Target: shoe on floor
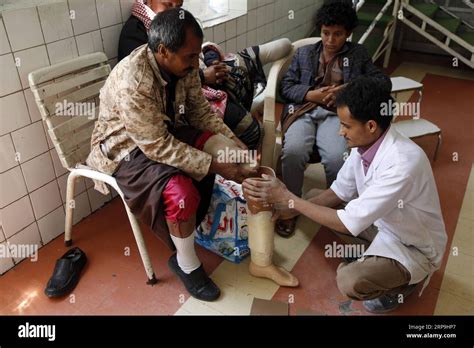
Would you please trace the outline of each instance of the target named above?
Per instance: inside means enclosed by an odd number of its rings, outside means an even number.
[[[408,286],[402,290],[397,291],[394,293],[388,293],[381,296],[377,298],[371,300],[367,300],[363,301],[363,306],[368,312],[376,314],[380,314],[389,312],[395,310],[400,304],[398,301],[399,295],[403,295],[405,298],[412,293],[415,289],[417,284],[412,285]]]
[[[64,296],[75,288],[79,280],[81,272],[87,262],[87,258],[84,252],[80,248],[75,247],[66,252],[61,258],[56,261],[56,264],[52,275],[48,282],[44,292],[49,297],[57,297]]]
[[[277,220],[275,227],[276,233],[282,237],[284,238],[288,238],[292,236],[294,234],[296,226],[297,217],[295,217],[290,219],[284,220]]]
[[[183,283],[188,292],[194,297],[200,300],[207,301],[213,301],[220,297],[220,290],[214,282],[209,278],[201,264],[199,268],[195,270],[188,274],[182,271],[178,264],[176,254],[173,254],[170,258],[168,262],[169,267],[180,279]]]

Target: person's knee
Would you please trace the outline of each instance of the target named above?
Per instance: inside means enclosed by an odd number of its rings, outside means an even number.
[[[187,221],[196,214],[200,201],[200,196],[198,191],[194,185],[192,179],[186,176],[178,174],[171,178],[163,191],[162,197],[165,205],[165,216],[168,221],[177,222]]]
[[[338,268],[336,278],[337,287],[342,294],[352,299],[358,300],[362,299],[357,290],[360,289],[360,285],[364,282],[364,280],[360,273],[353,269],[350,264],[341,264]]]
[[[293,140],[288,139],[285,143],[282,149],[282,161],[287,162],[287,161],[292,162],[301,162],[305,163],[309,160],[310,154],[305,143],[301,141]]]

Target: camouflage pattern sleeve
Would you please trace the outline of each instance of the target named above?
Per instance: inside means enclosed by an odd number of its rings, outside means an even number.
[[[133,141],[149,159],[175,167],[181,170],[196,180],[200,181],[203,177],[207,175],[212,160],[212,156],[204,152],[198,150],[176,139],[168,130],[164,120],[170,119],[161,112],[151,93],[153,93],[153,89],[143,88],[136,90],[121,89],[117,97],[118,102],[117,109],[124,124],[128,135]]]

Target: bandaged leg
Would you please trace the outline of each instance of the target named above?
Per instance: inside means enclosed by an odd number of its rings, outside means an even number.
[[[273,264],[274,238],[274,223],[272,220],[272,210],[270,206],[265,206],[248,199],[244,191],[244,196],[247,200],[250,212],[247,219],[248,225],[248,234],[249,246],[251,253],[251,261],[249,267],[250,274],[256,277],[267,278],[272,280],[276,283],[281,286],[295,287],[299,285],[298,279],[286,270]],[[271,175],[275,175],[272,169],[265,167],[261,167],[259,172]]]

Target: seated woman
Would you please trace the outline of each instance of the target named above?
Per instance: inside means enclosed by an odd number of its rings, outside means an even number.
[[[225,59],[225,55],[211,55],[212,50],[208,50],[207,63],[201,62],[200,76],[204,94],[217,114],[223,118],[226,125],[251,149],[257,149],[262,138],[263,134],[261,126],[251,113],[252,102],[256,84],[261,83],[266,85],[266,78],[262,68],[265,64],[279,59],[288,54],[292,46],[288,39],[281,39],[263,45],[249,47],[234,55],[227,55],[233,58],[231,63]],[[157,13],[162,12],[170,8],[181,7],[184,0],[136,0],[130,17],[125,24],[120,35],[118,54],[119,61],[126,57],[135,49],[148,41],[148,32],[151,22]],[[214,48],[219,47],[214,44]]]

